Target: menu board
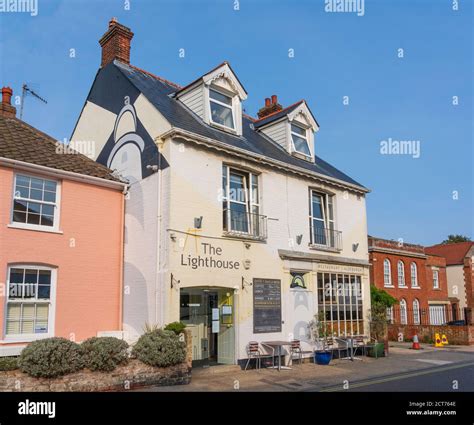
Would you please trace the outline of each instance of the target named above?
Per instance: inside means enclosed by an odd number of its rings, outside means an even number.
[[[253,279],[253,313],[254,333],[260,333],[281,332],[282,328],[281,309],[281,281],[272,279]]]

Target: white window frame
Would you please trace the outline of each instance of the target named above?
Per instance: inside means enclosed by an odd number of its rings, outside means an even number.
[[[211,125],[218,127],[227,131],[232,131],[230,132],[237,133],[236,108],[236,99],[237,95],[230,95],[229,93],[225,92],[221,89],[217,88],[214,86],[207,87],[208,93],[207,99],[208,101],[209,121]],[[211,102],[215,103],[226,108],[231,109],[234,127],[229,127],[220,123],[216,122],[212,119],[212,113]],[[211,98],[211,91],[214,91],[222,95],[231,99],[232,104],[231,106],[215,99]]]
[[[12,200],[10,214],[10,222],[8,226],[10,228],[14,228],[59,233],[61,194],[61,181],[56,179],[34,174],[20,172],[16,172],[13,179],[12,196]],[[15,200],[19,200],[47,205],[51,205],[54,207],[53,226],[46,226],[39,224],[25,223],[14,221],[14,204]],[[20,197],[16,197],[16,184],[18,176],[24,176],[24,177],[40,179],[50,181],[56,183],[56,202],[51,202],[41,201],[33,199]]]
[[[330,238],[329,234],[328,229],[334,231],[334,237],[336,237],[336,222],[335,218],[336,214],[335,201],[334,203],[335,196],[331,194],[319,191],[316,189],[310,189],[309,193],[310,213],[309,217],[310,223],[310,237],[311,245],[320,246],[331,247]],[[325,232],[325,236],[326,244],[319,243],[314,240],[313,223],[313,219],[322,222],[324,226]],[[322,219],[314,216],[313,203],[313,195],[318,195],[321,199],[322,213],[323,217]],[[331,200],[332,209],[333,215],[332,219],[328,217],[329,211],[329,200]]]
[[[55,322],[56,300],[57,272],[57,268],[50,266],[46,266],[35,264],[16,263],[8,265],[7,269],[6,288],[6,292],[4,308],[4,317],[3,330],[4,340],[0,342],[30,342],[35,340],[53,337],[55,334]],[[11,270],[16,268],[42,270],[47,270],[51,272],[51,279],[50,296],[49,301],[37,298],[31,299],[10,298],[10,274]],[[33,333],[7,334],[7,319],[8,305],[10,304],[48,304],[48,332],[44,333]]]
[[[398,285],[400,287],[406,287],[405,274],[405,270],[404,266],[405,266],[404,262],[401,260],[399,260],[397,264]]]
[[[405,325],[408,323],[407,316],[407,304],[405,299],[403,297],[400,301],[400,323]]]
[[[419,288],[418,278],[417,269],[417,264],[414,262],[412,262],[410,266],[411,278],[411,284],[412,288]]]
[[[420,323],[420,305],[419,300],[415,298],[413,301],[413,324],[415,325],[419,325]]]
[[[259,175],[250,171],[244,171],[230,165],[224,164],[222,168],[226,173],[226,186],[222,200],[227,203],[226,221],[228,229],[224,229],[225,232],[246,235],[254,235],[254,220],[252,220],[253,214],[257,215],[256,220],[261,214],[260,200],[259,197],[261,192],[260,189]],[[241,231],[232,229],[231,220],[231,203],[245,205],[245,211],[246,209],[248,233]],[[231,200],[230,193],[230,173],[238,175],[243,177],[244,192],[245,201],[235,200]],[[257,196],[254,196],[253,187],[256,179],[257,192]],[[254,208],[258,211],[254,214]]]
[[[433,289],[440,289],[439,280],[439,270],[433,270]]]
[[[290,136],[291,146],[292,152],[295,152],[307,158],[312,158],[312,150],[310,145],[310,141],[308,135],[308,128],[305,127],[301,124],[295,123],[297,122],[291,121],[293,122],[289,122],[290,129]],[[296,147],[293,139],[293,135],[294,135],[305,140],[309,151],[310,153],[309,155],[296,149]],[[294,132],[292,127],[293,125],[299,128],[305,132],[305,134],[303,137],[301,134]]]
[[[385,258],[383,262],[384,282],[384,286],[388,287],[392,287],[393,286],[392,284],[391,267],[391,263],[389,259],[387,258]],[[388,276],[388,280],[387,278]]]

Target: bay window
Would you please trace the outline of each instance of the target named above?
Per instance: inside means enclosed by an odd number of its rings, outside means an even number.
[[[58,214],[57,193],[58,185],[56,181],[39,178],[25,175],[17,174],[15,177],[15,185],[13,202],[12,221],[14,223],[23,224],[29,227],[56,228],[58,224]]]
[[[7,338],[14,336],[33,337],[37,335],[50,335],[52,330],[51,327],[53,288],[55,276],[55,270],[47,267],[15,265],[9,268],[7,286],[8,287],[6,309],[6,320],[5,331]]]

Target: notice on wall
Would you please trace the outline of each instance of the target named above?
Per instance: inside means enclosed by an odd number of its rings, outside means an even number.
[[[282,328],[281,307],[281,281],[272,279],[253,279],[253,311],[254,333],[262,333],[281,332]]]

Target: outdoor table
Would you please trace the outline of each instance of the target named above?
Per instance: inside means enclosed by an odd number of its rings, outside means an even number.
[[[282,347],[291,345],[291,341],[265,341],[261,344],[271,347],[276,347],[277,349],[278,361],[278,366],[274,366],[271,368],[277,368],[280,372],[282,369],[287,370],[291,370],[291,367],[286,366],[282,366],[281,363]]]
[[[350,356],[348,356],[341,359],[344,359],[353,361],[356,360],[363,360],[359,357],[354,356],[354,348],[353,343],[354,345],[354,340],[355,336],[347,336],[345,337],[340,337],[339,339],[343,340],[347,340],[349,343],[350,352]]]

